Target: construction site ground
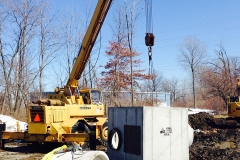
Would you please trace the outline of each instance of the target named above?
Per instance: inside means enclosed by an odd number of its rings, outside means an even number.
[[[46,147],[40,147],[43,145],[35,145],[27,143],[23,143],[13,142],[11,143],[7,143],[5,144],[5,148],[4,150],[0,150],[0,160],[5,160],[7,156],[7,159],[10,160],[39,160],[43,157],[46,152],[48,152],[47,150],[52,148]]]
[[[215,120],[212,115],[207,113],[203,112],[197,114],[189,115],[189,123],[191,127],[195,130],[194,135],[194,139],[193,143],[189,149],[189,159],[192,160],[236,160],[240,159],[240,128],[218,128],[215,126]],[[0,150],[0,160],[4,159],[13,160],[37,160],[41,159],[44,155],[60,145],[55,144],[51,145],[22,143],[14,142],[10,142],[12,143],[7,143],[4,150]],[[106,147],[97,144],[97,150],[107,151]]]
[[[7,158],[7,160],[41,160],[45,154],[51,151],[56,148],[61,146],[63,144],[52,144],[50,145],[49,143],[45,144],[37,144],[25,143],[13,142],[9,142],[11,143],[7,143],[6,142],[5,149],[0,150],[0,160],[6,160],[6,156]],[[103,146],[98,144],[96,147],[96,150],[106,151],[107,150],[106,147]],[[85,150],[89,150],[89,147],[88,149]]]

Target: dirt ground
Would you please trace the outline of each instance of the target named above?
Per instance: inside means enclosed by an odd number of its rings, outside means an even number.
[[[221,119],[215,120],[212,115],[211,115],[207,113],[197,113],[199,114],[191,115],[189,117],[189,123],[192,127],[192,128],[196,130],[199,129],[198,131],[194,133],[194,140],[192,146],[189,148],[190,160],[236,160],[240,159],[240,129],[235,127],[236,126],[229,126],[227,127],[225,119]],[[219,124],[223,124],[220,127]]]
[[[6,160],[6,156],[7,158],[7,160],[41,160],[44,155],[49,152],[56,148],[61,146],[63,144],[48,144],[50,143],[44,144],[34,144],[26,143],[10,142],[12,143],[7,143],[4,150],[0,150],[0,160]],[[106,153],[106,147],[99,145],[97,145],[96,148],[98,150],[105,151]],[[85,150],[89,150],[89,147],[88,149]]]
[[[14,142],[16,143],[7,143],[4,150],[0,150],[0,160],[5,160],[7,156],[7,159],[10,160],[41,160],[45,153],[47,153],[45,149],[42,149],[45,147],[41,147],[41,144],[39,148],[35,145],[30,144],[26,143],[18,143]]]

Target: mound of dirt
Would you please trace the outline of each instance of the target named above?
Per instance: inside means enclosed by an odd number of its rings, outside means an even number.
[[[194,140],[192,145],[190,146],[189,150],[189,154],[190,160],[236,160],[240,159],[240,129],[238,128],[217,128],[215,124],[220,120],[214,120],[213,116],[207,113],[199,113],[197,114],[189,115],[189,123],[194,130],[200,129],[194,133]]]
[[[214,119],[214,117],[208,113],[204,112],[199,112],[201,113],[193,114],[189,115],[188,118],[189,124],[194,130],[198,129],[203,130],[211,130],[213,125]]]

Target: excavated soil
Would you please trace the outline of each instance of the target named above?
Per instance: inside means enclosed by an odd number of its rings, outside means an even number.
[[[189,115],[189,123],[191,127],[195,130],[194,135],[194,139],[193,143],[190,147],[189,150],[189,154],[190,160],[236,160],[240,159],[240,129],[233,127],[235,126],[228,127],[225,125],[220,126],[220,128],[216,125],[220,123],[225,124],[226,124],[225,119],[219,119],[215,120],[212,115],[203,112],[197,114]]]

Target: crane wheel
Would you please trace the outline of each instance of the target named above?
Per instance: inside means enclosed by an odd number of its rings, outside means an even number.
[[[90,133],[89,127],[85,124],[79,121],[77,123],[73,125],[71,132],[74,133],[78,133],[76,132],[81,133]],[[89,142],[74,142],[72,143],[79,144],[82,149],[85,149],[89,147]]]
[[[100,132],[100,140],[99,138],[100,143],[104,146],[107,146],[108,140],[108,122],[106,121],[102,126],[102,130]]]

